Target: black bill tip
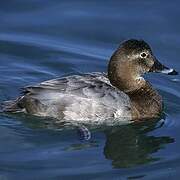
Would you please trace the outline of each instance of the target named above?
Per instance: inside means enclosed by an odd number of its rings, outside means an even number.
[[[165,69],[160,72],[170,75],[178,75],[178,72],[173,69]]]
[[[174,70],[167,75],[178,75],[179,73],[173,69]]]

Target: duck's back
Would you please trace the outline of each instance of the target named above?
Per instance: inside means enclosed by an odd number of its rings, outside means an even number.
[[[13,111],[22,110],[28,113],[40,116],[47,116],[56,118],[62,120],[92,121],[97,121],[104,120],[112,118],[116,118],[127,121],[131,119],[131,111],[130,100],[128,96],[124,93],[111,85],[106,75],[102,73],[90,73],[92,74],[76,75],[70,76],[51,80],[43,82],[34,86],[29,86],[24,88],[23,95],[15,101],[13,105],[10,101],[10,105],[6,105],[5,111]]]

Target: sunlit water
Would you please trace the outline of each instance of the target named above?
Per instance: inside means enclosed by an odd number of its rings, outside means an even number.
[[[0,2],[0,101],[11,99],[17,96],[21,87],[64,75],[81,72],[106,71],[107,63],[113,51],[121,41],[131,38],[141,38],[147,41],[152,47],[157,58],[166,65],[180,71],[180,44],[179,1],[147,1],[141,0],[127,1],[84,1],[32,0],[28,1],[18,0]],[[88,141],[80,139],[78,128],[61,128],[65,126],[49,119],[43,119],[22,114],[18,115],[0,115],[0,179],[100,179],[177,179],[180,175],[180,143],[179,139],[180,133],[180,75],[172,77],[158,74],[151,74],[146,77],[158,90],[163,97],[165,106],[165,119],[157,122],[150,122],[139,125],[134,124],[115,127],[103,127],[90,129],[91,137]]]

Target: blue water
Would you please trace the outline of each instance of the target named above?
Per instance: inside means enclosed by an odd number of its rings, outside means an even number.
[[[0,101],[11,99],[17,96],[21,87],[64,75],[82,72],[105,71],[109,58],[120,42],[130,38],[138,38],[143,39],[151,45],[155,55],[164,64],[175,69],[180,72],[180,25],[179,21],[180,13],[179,9],[180,1],[150,0],[152,1],[138,0],[131,1],[99,0],[86,1],[82,0],[70,1],[58,0],[31,0],[27,1],[19,0],[0,1]],[[139,125],[135,124],[109,128],[101,128],[90,130],[92,136],[89,141],[80,140],[76,129],[68,129],[50,120],[24,115],[0,115],[0,179],[67,179],[143,179],[147,180],[152,179],[179,179],[180,173],[180,120],[180,76],[168,76],[157,74],[151,74],[146,77],[158,90],[163,97],[165,106],[165,119],[158,122],[150,122]]]

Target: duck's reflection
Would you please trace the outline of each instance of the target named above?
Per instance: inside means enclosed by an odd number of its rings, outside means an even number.
[[[153,157],[153,155],[152,154],[156,152],[165,146],[166,144],[175,142],[174,141],[174,139],[170,137],[166,136],[157,137],[152,135],[148,135],[148,133],[156,128],[157,124],[158,123],[154,123],[131,125],[122,126],[117,128],[112,128],[108,130],[105,132],[106,136],[106,141],[104,149],[104,154],[106,158],[112,160],[112,163],[113,167],[118,168],[122,168],[131,167],[143,164],[146,164],[157,160],[160,158]]]
[[[71,147],[65,148],[67,149],[74,150],[81,149],[89,147],[98,147],[98,142],[94,138],[87,141],[87,135],[92,134],[93,137],[95,137],[96,132],[103,131],[106,137],[105,141],[104,150],[104,155],[107,159],[112,160],[112,166],[115,168],[122,168],[133,167],[138,165],[147,164],[160,159],[152,153],[157,152],[168,144],[174,142],[174,138],[167,136],[156,136],[152,134],[154,130],[159,128],[164,124],[159,121],[152,121],[150,120],[143,123],[124,125],[104,129],[100,128],[96,129],[96,127],[90,127],[82,126],[80,123],[79,126],[73,126],[70,122],[70,124],[58,121],[54,119],[42,119],[30,116],[26,116],[22,115],[22,117],[18,116],[27,126],[33,129],[39,128],[42,129],[50,129],[54,131],[55,129],[62,130],[66,130],[66,128],[74,129],[78,131],[78,136],[80,132],[80,139],[85,139],[80,143],[77,139],[77,144],[73,143]],[[72,133],[72,136],[68,136],[75,138],[74,133]]]

